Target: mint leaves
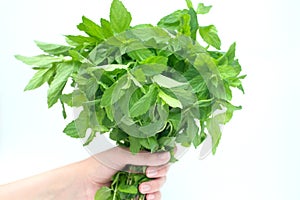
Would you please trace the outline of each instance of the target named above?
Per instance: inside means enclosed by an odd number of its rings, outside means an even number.
[[[32,67],[36,72],[24,90],[33,90],[44,84],[48,85],[47,101],[49,109],[59,101],[62,106],[63,117],[67,118],[65,106],[80,108],[80,114],[67,125],[63,132],[72,138],[86,138],[84,145],[88,145],[97,134],[107,134],[117,145],[128,148],[133,154],[143,151],[155,152],[168,151],[172,154],[171,162],[175,162],[174,151],[176,145],[199,147],[207,137],[212,137],[211,151],[215,154],[222,135],[220,127],[230,121],[235,111],[242,108],[231,104],[233,98],[232,89],[236,88],[244,92],[242,80],[246,76],[241,74],[241,66],[235,56],[236,44],[232,44],[226,52],[221,51],[221,40],[218,35],[217,28],[213,25],[202,24],[201,16],[208,13],[212,7],[199,3],[196,10],[190,0],[186,0],[187,9],[178,10],[164,17],[155,25],[144,24],[131,26],[132,16],[120,0],[113,0],[111,5],[109,19],[101,18],[99,22],[94,22],[83,15],[82,20],[77,27],[85,35],[65,35],[67,45],[52,44],[36,41],[36,45],[42,50],[43,54],[38,56],[28,57],[17,55],[17,59]],[[140,195],[137,189],[139,183],[148,179],[143,175],[120,173],[114,176],[113,183],[110,188],[103,188],[98,191],[95,198],[100,200],[115,199],[128,199],[128,194],[132,199]],[[74,88],[71,93],[65,93],[66,89]],[[128,183],[128,177],[136,181]],[[200,37],[202,42],[197,42]]]
[[[40,42],[36,41],[37,46],[46,54],[30,57],[16,56],[16,58],[33,67],[37,71],[24,90],[33,90],[46,83],[49,85],[47,102],[49,108],[59,101],[64,105],[79,107],[83,105],[86,118],[84,125],[77,126],[78,134],[74,133],[74,123],[83,120],[75,119],[64,131],[67,135],[85,137],[85,131],[89,128],[93,128],[93,135],[118,128],[122,129],[129,136],[115,141],[120,145],[129,147],[136,141],[131,137],[140,138],[155,136],[155,140],[159,141],[162,136],[175,137],[177,142],[188,146],[192,144],[200,145],[199,138],[209,134],[215,142],[213,146],[217,146],[219,136],[216,126],[211,126],[214,112],[221,108],[226,109],[226,119],[217,122],[223,124],[229,121],[234,111],[241,108],[230,104],[232,97],[231,88],[237,88],[243,91],[241,80],[245,77],[240,75],[241,67],[235,56],[235,42],[226,52],[216,51],[221,48],[221,41],[214,25],[202,26],[198,25],[198,18],[196,14],[207,14],[212,7],[200,3],[196,12],[189,1],[187,1],[188,9],[178,10],[162,18],[158,23],[157,27],[151,25],[130,27],[131,15],[120,0],[114,0],[111,5],[110,20],[101,18],[100,24],[94,22],[84,16],[77,28],[87,34],[85,36],[75,35],[67,35],[66,40],[69,46]],[[202,124],[201,133],[190,134],[185,132],[190,127],[195,125],[190,118],[197,120]],[[64,89],[69,81],[72,87],[78,87],[81,98],[72,94],[64,94]],[[200,37],[209,45],[217,50],[203,48],[196,40],[194,34],[197,30]],[[139,150],[151,150],[145,143],[141,142]],[[161,150],[166,149],[164,145],[157,143]],[[172,118],[174,114],[179,115],[181,118]],[[94,112],[93,107],[100,109]],[[166,135],[158,134],[167,131]],[[185,114],[192,111],[192,115]]]
[[[111,5],[110,13],[110,17],[111,29],[112,29],[114,33],[120,33],[127,30],[130,26],[131,20],[132,20],[131,15],[127,10],[121,1],[117,0],[114,0]]]
[[[68,80],[74,69],[74,65],[76,65],[72,62],[65,62],[58,65],[57,64],[56,74],[53,79],[53,80],[50,85],[48,92],[48,107],[52,107],[62,95],[62,92]]]
[[[202,3],[199,3],[197,9],[197,14],[205,14],[209,13],[209,12],[212,7],[213,6],[206,6]]]
[[[220,50],[221,46],[221,41],[219,37],[218,36],[216,27],[214,25],[211,25],[207,26],[199,27],[199,32],[204,41],[208,44],[219,50]]]

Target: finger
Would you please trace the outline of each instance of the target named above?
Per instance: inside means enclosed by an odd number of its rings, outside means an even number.
[[[154,167],[153,166],[147,167],[146,172],[147,177],[152,178],[157,178],[166,176],[168,171],[170,167],[170,165],[162,165],[164,166]]]
[[[147,166],[160,166],[166,164],[170,159],[170,154],[169,152],[157,153],[142,152],[135,155],[134,156],[131,152],[128,156],[129,157],[122,157],[127,159],[123,159],[124,164],[138,165]]]
[[[154,192],[156,193],[147,194],[146,197],[147,200],[161,200],[161,193],[159,192]]]
[[[140,184],[139,187],[139,191],[143,194],[148,194],[158,192],[163,185],[166,181],[166,177],[163,177],[159,178],[146,182]]]
[[[126,149],[118,147],[116,147],[111,149],[104,152],[100,153],[96,156],[97,159],[104,164],[109,167],[117,170],[121,170],[124,166],[129,164],[133,165],[142,166],[158,166],[166,164],[170,159],[170,153],[168,152],[158,153],[154,153],[144,152],[135,154],[135,155]]]

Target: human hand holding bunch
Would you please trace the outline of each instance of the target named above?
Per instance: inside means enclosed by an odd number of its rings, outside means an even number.
[[[146,200],[160,200],[161,196],[160,189],[166,180],[166,176],[169,166],[167,164],[170,158],[169,152],[152,154],[150,153],[141,153],[133,155],[126,150],[119,147],[115,147],[79,162],[75,163],[35,176],[4,185],[0,186],[0,199],[4,199],[17,200],[21,199],[32,200],[36,199],[43,200],[53,199],[58,200],[69,200],[74,199],[89,200],[93,200],[98,189],[104,186],[108,186],[111,184],[112,176],[117,172],[123,169],[127,164],[142,166],[148,166],[146,169],[146,175],[153,179],[139,185],[139,190],[142,194],[146,194]]]

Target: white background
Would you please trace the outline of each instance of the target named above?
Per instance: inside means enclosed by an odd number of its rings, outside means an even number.
[[[167,183],[163,189],[163,199],[170,200],[190,199],[217,200],[222,199],[241,200],[263,200],[267,199],[278,200],[298,200],[300,196],[298,189],[300,182],[300,156],[299,105],[300,99],[299,88],[299,57],[300,53],[299,44],[300,29],[299,24],[300,15],[298,11],[300,4],[297,0],[255,0],[249,1],[233,0],[203,1],[214,6],[209,16],[203,17],[200,23],[204,25],[215,24],[223,41],[223,49],[226,50],[232,42],[237,41],[237,55],[248,77],[244,80],[245,96],[238,92],[235,95],[235,103],[243,105],[243,110],[236,113],[232,121],[225,127],[222,139],[216,155],[199,161],[197,151],[192,150],[170,169]],[[66,122],[62,119],[59,106],[48,111],[46,101],[46,86],[31,92],[23,92],[24,87],[33,74],[31,68],[13,59],[14,54],[35,55],[41,52],[34,45],[33,40],[57,43],[63,43],[63,35],[76,33],[76,26],[84,15],[95,20],[108,15],[110,1],[98,0],[55,0],[49,1],[27,0],[12,0],[0,2],[0,68],[0,184],[29,176],[70,163],[81,160],[89,156],[79,141],[67,137],[62,132]],[[133,24],[142,23],[155,23],[158,19],[174,10],[185,6],[184,0],[123,0],[133,16]]]

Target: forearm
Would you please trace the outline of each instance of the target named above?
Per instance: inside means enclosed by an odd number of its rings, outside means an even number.
[[[83,200],[88,199],[87,192],[83,190],[79,192],[77,188],[85,188],[84,183],[84,179],[81,172],[83,163],[82,162],[76,163],[57,169],[48,172],[29,178],[12,183],[0,186],[0,199],[21,200],[19,199],[28,200],[50,200],[54,199],[57,200],[82,199]]]

